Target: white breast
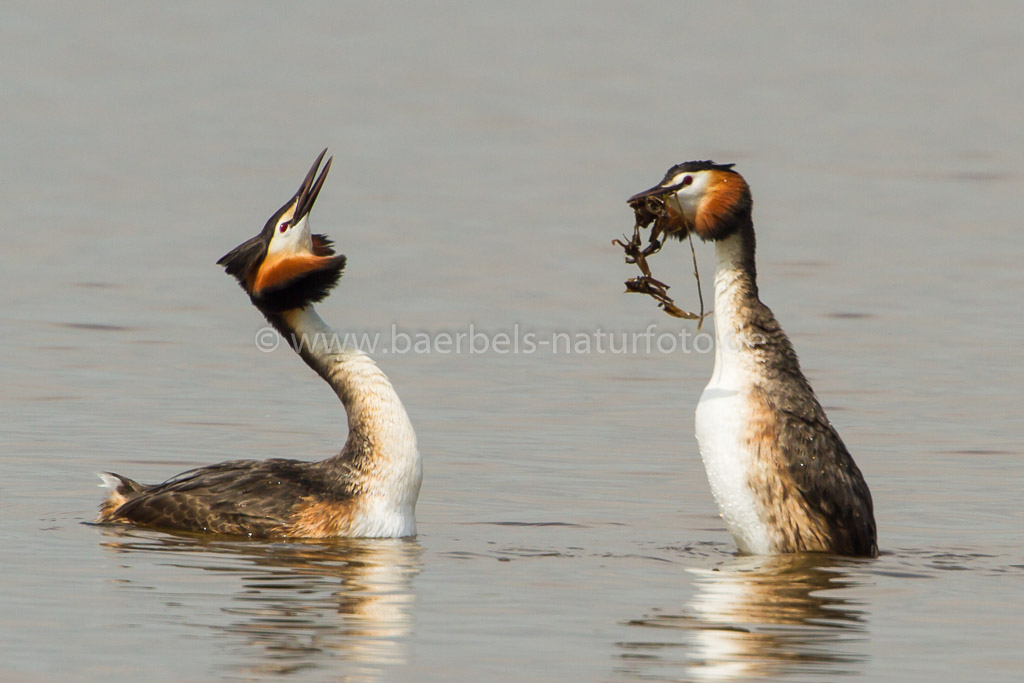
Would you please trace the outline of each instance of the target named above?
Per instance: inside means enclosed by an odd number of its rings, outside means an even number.
[[[373,538],[398,538],[416,536],[416,525],[414,505],[396,507],[388,501],[377,498],[371,498],[363,502],[363,508],[353,521],[352,528],[349,535],[356,537]]]
[[[713,379],[704,390],[696,410],[696,435],[711,489],[719,507],[723,520],[742,553],[770,554],[771,545],[767,527],[764,523],[761,506],[749,484],[749,475],[754,465],[754,458],[743,436],[747,427],[748,409],[744,393],[736,388],[719,384]]]

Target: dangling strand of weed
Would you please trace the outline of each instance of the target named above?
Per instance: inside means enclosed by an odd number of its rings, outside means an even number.
[[[696,255],[692,237],[692,231],[688,231],[688,236],[693,262],[695,276],[698,288],[698,293],[700,308],[697,331],[700,332],[702,327],[703,321],[707,314],[704,313],[704,305],[701,285]]]

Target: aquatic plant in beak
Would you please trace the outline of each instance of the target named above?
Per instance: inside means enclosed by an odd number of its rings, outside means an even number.
[[[704,304],[692,233],[681,218],[683,213],[673,195],[667,197],[668,191],[660,187],[632,196],[628,203],[634,209],[635,222],[632,238],[613,239],[612,244],[619,246],[624,250],[626,263],[637,265],[642,274],[628,279],[625,283],[627,293],[645,294],[655,299],[662,310],[673,317],[698,321],[697,330],[701,330],[703,321],[711,312],[704,313]],[[680,308],[668,294],[669,285],[653,277],[646,258],[662,250],[664,235],[672,235],[680,239],[685,236],[689,239],[700,308],[698,313],[691,313]],[[640,231],[653,224],[645,247]],[[670,207],[668,202],[673,200],[676,205]],[[660,193],[654,192],[661,189]]]

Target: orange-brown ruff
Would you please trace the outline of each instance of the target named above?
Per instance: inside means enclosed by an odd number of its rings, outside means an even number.
[[[342,345],[337,334],[319,318],[313,307],[338,283],[346,258],[335,254],[330,239],[309,233],[308,216],[330,167],[330,159],[314,183],[324,153],[320,154],[295,196],[272,216],[260,234],[240,245],[218,261],[243,287],[253,303],[292,345],[308,365],[333,387],[346,409],[349,434],[343,450],[336,455],[320,462],[279,459],[230,461],[190,470],[158,485],[144,485],[111,472],[100,475],[111,492],[100,507],[99,522],[136,524],[177,531],[238,535],[263,538],[400,537],[416,534],[415,509],[422,473],[415,433],[403,406],[388,378],[364,352]]]
[[[792,346],[770,309],[760,301],[756,282],[755,245],[750,191],[745,181],[731,166],[704,161],[683,163],[670,169],[660,184],[629,199],[633,206],[651,196],[665,199],[670,233],[681,239],[691,230],[716,246],[715,303],[716,356],[713,374],[699,401],[696,416],[697,439],[710,484],[724,520],[742,553],[769,554],[812,551],[864,556],[877,555],[876,529],[870,492],[860,472],[804,376]]]

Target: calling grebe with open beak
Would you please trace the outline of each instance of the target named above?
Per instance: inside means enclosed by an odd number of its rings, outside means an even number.
[[[400,537],[416,535],[415,508],[423,473],[415,433],[404,407],[387,377],[364,352],[342,345],[337,334],[319,318],[312,305],[326,298],[342,275],[346,257],[334,254],[331,239],[310,232],[309,214],[328,174],[331,158],[316,177],[326,149],[311,167],[297,193],[270,218],[259,235],[241,244],[217,262],[236,279],[268,321],[288,340],[306,363],[334,388],[347,413],[348,438],[340,453],[317,463],[283,459],[230,461],[190,470],[157,485],[144,485],[110,472],[100,475],[111,493],[100,509],[98,522],[138,524],[176,531],[215,533],[265,538]]]
[[[750,189],[744,179],[728,165],[696,160],[671,167],[659,185],[631,197],[629,202],[641,218],[649,200],[661,202],[661,230],[681,240],[691,232],[716,246],[714,315],[716,344],[714,371],[696,407],[696,434],[711,488],[725,523],[742,553],[763,554],[821,552],[860,556],[877,556],[876,528],[871,495],[863,477],[801,371],[797,355],[770,309],[760,301],[756,282],[755,243]]]

